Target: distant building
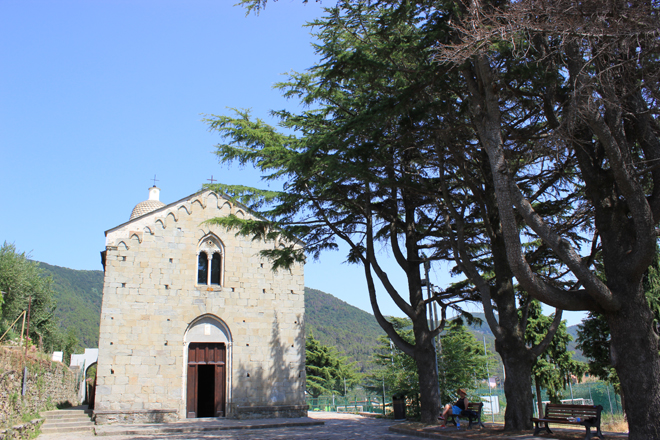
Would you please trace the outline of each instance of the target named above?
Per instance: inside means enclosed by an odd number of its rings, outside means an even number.
[[[85,348],[84,354],[72,354],[70,358],[70,368],[79,368],[81,373],[79,377],[80,384],[79,389],[79,401],[84,402],[87,398],[87,387],[85,386],[85,382],[88,370],[93,366],[97,364],[99,350],[95,349]]]
[[[272,272],[269,264],[258,253],[275,245],[236,236],[234,231],[205,224],[205,220],[232,214],[241,218],[251,217],[244,208],[210,191],[203,191],[167,205],[159,201],[159,187],[149,188],[149,199],[136,205],[128,222],[106,231],[106,249],[101,253],[105,272],[101,317],[95,413],[96,423],[172,421],[185,418],[210,417],[252,418],[257,417],[299,417],[307,414],[305,399],[304,280],[302,264],[289,271]]]

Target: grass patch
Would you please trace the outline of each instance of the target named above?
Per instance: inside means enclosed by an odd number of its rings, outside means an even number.
[[[27,413],[22,415],[21,418],[22,422],[25,423],[29,422],[34,419],[38,419],[41,418],[40,414],[37,412],[33,412],[35,413]]]
[[[605,431],[616,432],[629,432],[628,424],[623,415],[619,414],[612,415],[612,414],[601,415],[601,430]]]

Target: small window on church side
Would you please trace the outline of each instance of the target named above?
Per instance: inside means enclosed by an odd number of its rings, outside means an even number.
[[[210,284],[220,285],[221,275],[221,257],[220,253],[214,253],[211,264],[211,271]]]
[[[198,284],[207,284],[208,274],[208,258],[206,252],[200,252],[198,259]]]

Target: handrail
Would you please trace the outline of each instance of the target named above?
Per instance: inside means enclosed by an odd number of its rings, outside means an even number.
[[[0,343],[2,340],[13,327],[20,318],[25,315],[26,311],[22,311],[22,312],[11,325],[0,338]]]

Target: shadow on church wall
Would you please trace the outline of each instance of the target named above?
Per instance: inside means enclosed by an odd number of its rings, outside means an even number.
[[[235,383],[237,393],[235,401],[238,407],[287,407],[276,414],[267,415],[261,412],[258,416],[297,417],[306,416],[306,409],[299,407],[305,404],[303,384],[305,379],[303,358],[305,346],[302,325],[290,323],[301,329],[295,333],[293,342],[288,341],[281,335],[280,320],[276,314],[273,322],[271,331],[269,357],[263,362],[241,362],[236,370],[240,378]],[[302,315],[296,315],[296,323],[301,323]],[[254,414],[246,417],[255,417],[258,415]],[[295,405],[297,408],[288,408]]]

